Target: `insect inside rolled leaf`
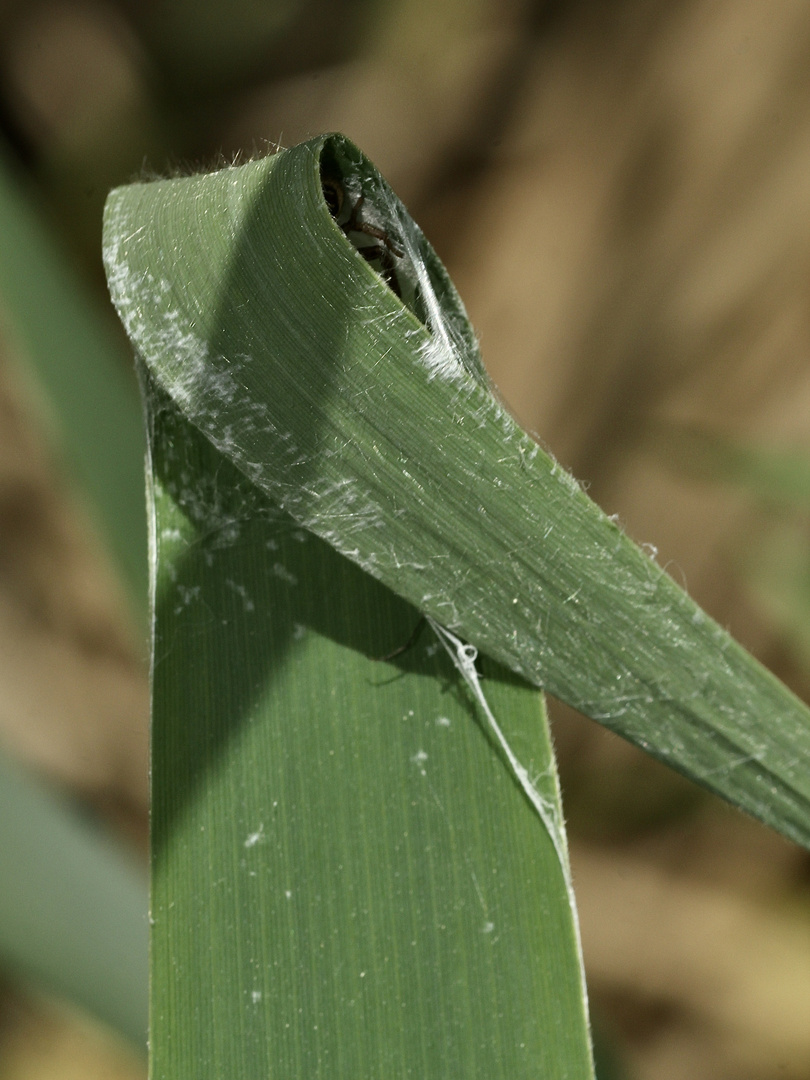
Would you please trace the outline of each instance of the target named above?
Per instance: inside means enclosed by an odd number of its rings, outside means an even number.
[[[366,194],[362,193],[353,201],[343,184],[333,177],[323,176],[322,187],[325,202],[333,218],[364,259],[370,263],[396,295],[401,299],[401,292],[397,276],[397,259],[404,258],[404,252],[393,242],[384,229],[364,219],[362,212]]]

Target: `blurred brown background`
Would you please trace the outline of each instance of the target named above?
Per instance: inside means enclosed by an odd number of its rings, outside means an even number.
[[[148,172],[207,165],[337,129],[353,138],[387,175],[448,266],[480,335],[487,368],[517,415],[638,541],[656,545],[658,558],[707,610],[806,699],[810,693],[808,627],[768,590],[762,564],[778,525],[806,538],[808,504],[776,510],[739,472],[731,478],[716,447],[740,445],[810,459],[810,6],[800,0],[568,0],[229,0],[229,4],[186,0],[1,0],[0,5],[0,134],[26,187],[83,280],[105,301],[100,258],[100,214],[108,187]],[[637,1080],[808,1080],[810,1076],[810,862],[808,856],[589,723],[558,707],[554,715],[596,1023]],[[147,806],[147,692],[144,645],[126,619],[118,586],[55,448],[0,313],[0,743],[115,823],[129,842],[144,848]],[[8,987],[0,1003],[0,1078],[138,1077],[140,1071],[86,1021]],[[809,561],[800,542],[797,576]]]

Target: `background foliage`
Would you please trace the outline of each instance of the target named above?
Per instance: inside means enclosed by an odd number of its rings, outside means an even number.
[[[657,544],[658,558],[707,610],[803,696],[808,696],[806,632],[785,567],[806,568],[806,499],[782,499],[778,519],[759,489],[762,468],[752,466],[744,485],[695,445],[706,436],[807,460],[808,302],[810,14],[802,3],[640,3],[399,0],[390,4],[288,0],[272,4],[45,2],[0,5],[0,129],[16,178],[60,244],[76,281],[108,319],[99,257],[101,208],[108,187],[143,170],[193,165],[338,128],[361,145],[389,178],[446,262],[481,335],[485,360],[507,401],[635,539]],[[639,1077],[803,1077],[810,1071],[810,1037],[806,1023],[809,871],[807,856],[563,709],[555,722],[593,1001]],[[0,508],[0,675],[2,742],[143,845],[146,800],[146,692],[143,637],[122,612],[121,591],[59,463],[61,442],[27,384],[24,343],[4,296],[0,298]],[[4,999],[0,1052],[9,1075],[31,1076],[30,1056],[55,1048],[43,1071],[51,1077],[71,1076],[63,1053],[80,1039],[72,1023],[9,992]],[[93,1075],[82,1033],[80,1076]]]

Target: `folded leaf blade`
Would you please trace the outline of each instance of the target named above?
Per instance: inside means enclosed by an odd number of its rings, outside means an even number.
[[[130,335],[156,379],[224,455],[300,522],[426,613],[516,671],[798,841],[810,844],[810,722],[808,709],[718,627],[584,495],[576,483],[515,424],[486,386],[468,333],[460,333],[464,312],[419,232],[365,159],[345,139],[326,136],[269,159],[209,176],[125,189],[111,194],[105,225],[106,258],[113,296]],[[322,198],[320,166],[324,153],[338,161],[346,179],[376,201],[378,229],[389,230],[408,255],[405,277],[415,281],[416,301],[404,305],[349,241]]]

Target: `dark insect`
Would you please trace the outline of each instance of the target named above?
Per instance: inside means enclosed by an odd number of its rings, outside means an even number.
[[[404,252],[396,246],[384,230],[364,220],[361,214],[366,195],[362,193],[350,207],[348,216],[345,215],[347,194],[341,182],[331,177],[322,177],[322,187],[324,198],[330,213],[347,237],[366,261],[372,264],[376,263],[381,276],[398,298],[402,298],[396,272],[396,259],[404,257]],[[362,237],[368,237],[372,242],[362,242]]]
[[[396,648],[391,652],[381,657],[375,658],[380,662],[387,662],[409,651],[416,643],[427,623],[426,617],[421,616],[418,621],[408,641]]]
[[[379,662],[389,662],[402,655],[408,652],[415,646],[423,631],[428,624],[427,618],[423,614],[419,618],[408,640],[384,656],[373,658]],[[485,678],[481,666],[481,656],[477,655],[475,662],[475,666],[476,672],[479,678]]]

